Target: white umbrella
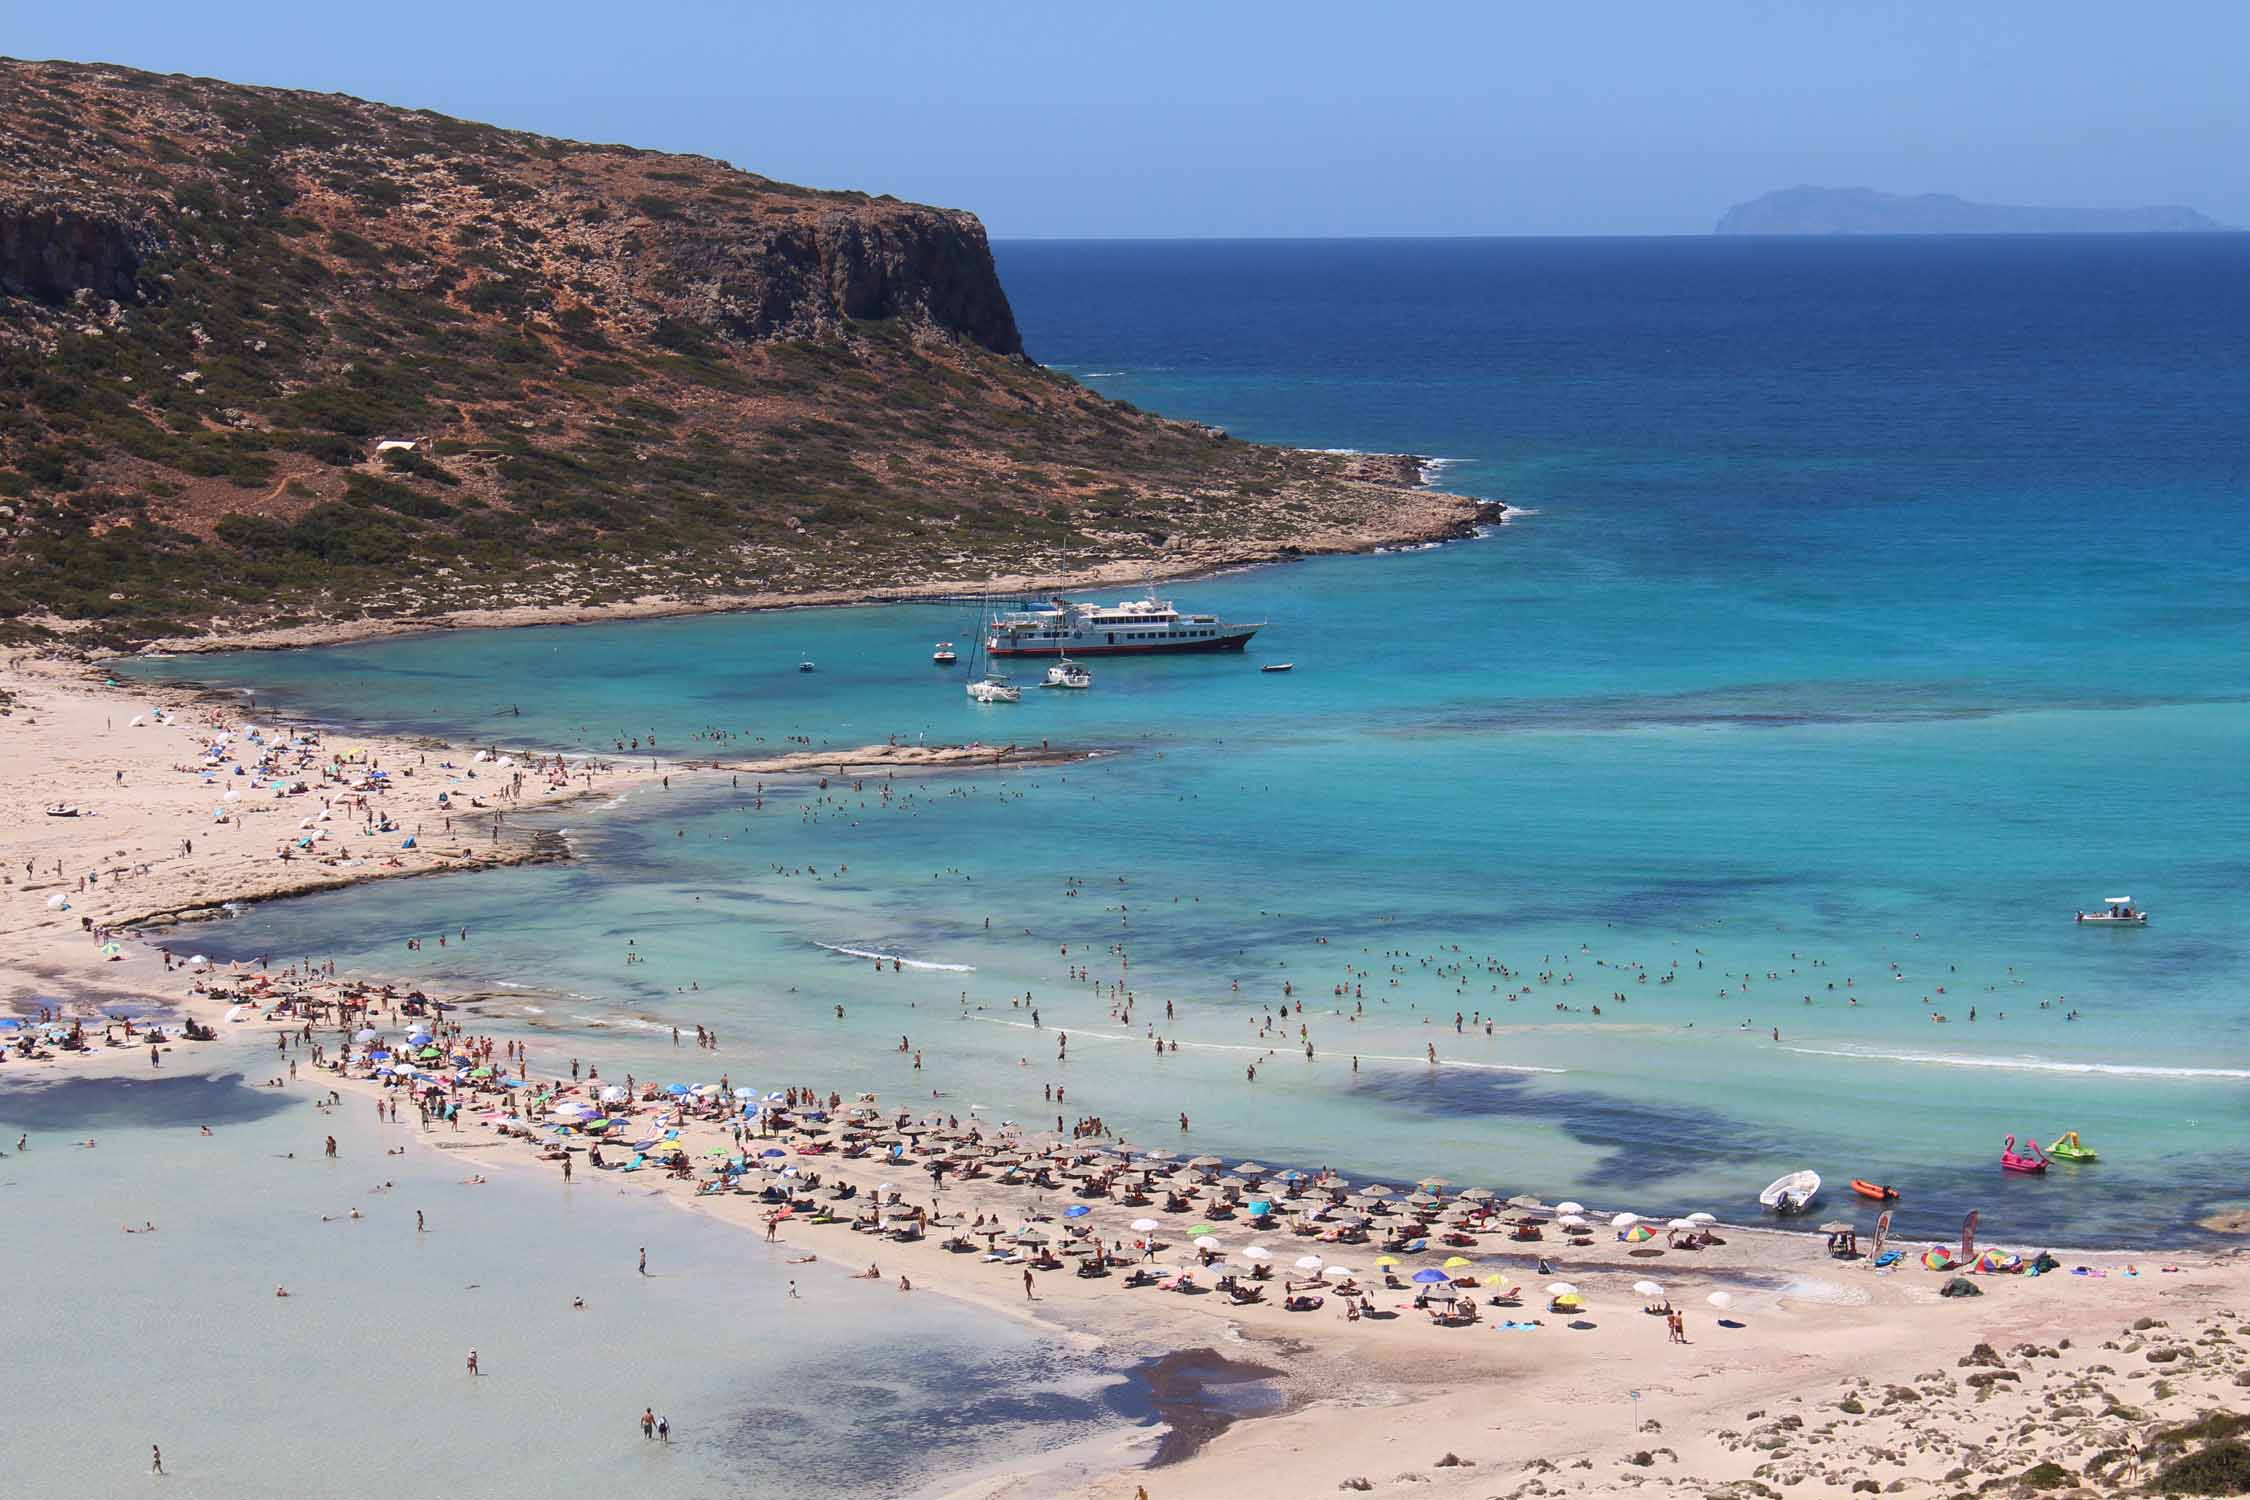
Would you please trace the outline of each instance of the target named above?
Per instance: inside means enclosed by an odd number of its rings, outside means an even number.
[[[1218,1252],[1224,1250],[1224,1243],[1214,1236],[1205,1235],[1192,1240],[1193,1247],[1201,1251]]]
[[[1647,1280],[1634,1282],[1632,1290],[1638,1295],[1646,1297],[1655,1297],[1663,1295],[1663,1289],[1660,1284]]]
[[[1691,1220],[1677,1218],[1670,1221],[1667,1226],[1668,1230],[1680,1231],[1695,1229],[1695,1225]]]
[[[1263,1262],[1272,1260],[1272,1252],[1265,1247],[1253,1245],[1246,1248],[1239,1253],[1243,1259],[1255,1262]]]
[[[1320,1270],[1324,1264],[1322,1258],[1316,1255],[1306,1255],[1297,1259],[1294,1264],[1297,1269],[1308,1271]]]
[[[1573,1201],[1566,1201],[1556,1205],[1555,1212],[1559,1215],[1568,1214],[1573,1215],[1585,1213],[1583,1205]]]
[[[1621,1230],[1630,1228],[1641,1220],[1637,1213],[1622,1212],[1613,1216],[1610,1221],[1610,1227]]]
[[[378,1039],[378,1034],[373,1028],[363,1028],[355,1034],[354,1041],[361,1043],[371,1042]]]
[[[1546,1290],[1549,1295],[1555,1297],[1574,1296],[1578,1295],[1578,1289],[1572,1284],[1565,1282],[1557,1282],[1548,1285]]]
[[[1559,1227],[1569,1231],[1581,1230],[1588,1227],[1588,1221],[1579,1215],[1573,1214],[1562,1216],[1556,1221]]]
[[[1324,1278],[1333,1281],[1340,1281],[1352,1279],[1356,1273],[1349,1266],[1331,1265],[1322,1269],[1321,1274]]]
[[[63,910],[67,905],[67,895],[59,893],[47,898],[46,905],[49,909]]]
[[[1690,1223],[1700,1225],[1709,1225],[1717,1222],[1715,1215],[1708,1212],[1698,1211],[1685,1216]]]
[[[1710,1294],[1706,1299],[1709,1304],[1715,1308],[1723,1310],[1731,1306],[1733,1298],[1731,1293],[1723,1291],[1717,1291]]]
[[[1159,1221],[1151,1218],[1140,1218],[1131,1222],[1130,1226],[1134,1231],[1144,1233],[1156,1230],[1159,1226]]]

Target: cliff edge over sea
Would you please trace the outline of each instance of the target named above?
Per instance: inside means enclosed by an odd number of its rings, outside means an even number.
[[[1715,226],[1716,235],[1873,235],[2175,233],[2227,232],[2231,227],[2184,206],[2161,206],[2125,209],[2009,206],[1971,202],[1950,194],[1897,195],[1868,189],[1801,186],[1771,192],[1728,209]]]
[[[360,100],[86,64],[0,60],[0,633],[100,645],[395,627],[461,617],[862,597],[978,585],[993,575],[1066,578],[1121,565],[1152,573],[1462,534],[1479,507],[1423,488],[1410,461],[1265,447],[1109,400],[1029,359],[980,222],[968,212],[783,183],[710,159],[539,136]]]

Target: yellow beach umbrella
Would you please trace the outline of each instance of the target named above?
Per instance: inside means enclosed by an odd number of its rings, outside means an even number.
[[[1385,1255],[1377,1258],[1375,1263],[1379,1267],[1391,1267],[1399,1265],[1401,1261],[1397,1256]]]
[[[1456,1255],[1447,1258],[1443,1263],[1445,1269],[1455,1269],[1469,1266],[1473,1263],[1467,1258]]]

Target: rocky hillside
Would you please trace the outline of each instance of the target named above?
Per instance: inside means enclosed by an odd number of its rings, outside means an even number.
[[[1415,489],[1410,465],[1263,448],[1107,400],[1028,360],[978,220],[966,213],[783,184],[710,160],[546,138],[358,101],[90,65],[0,61],[0,626],[119,641],[525,605],[598,607],[627,599],[826,595],[1069,573],[1135,559],[1163,568],[1442,534],[1466,526],[1475,506]]]

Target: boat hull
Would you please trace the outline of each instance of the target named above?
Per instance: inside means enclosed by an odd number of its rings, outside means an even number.
[[[1202,654],[1244,650],[1257,629],[1252,628],[1229,634],[1200,639],[1105,642],[1097,635],[1034,645],[1009,645],[998,637],[988,643],[988,654],[995,658],[1041,658],[1173,654]]]
[[[1862,1180],[1854,1180],[1851,1184],[1853,1191],[1861,1197],[1879,1201],[1894,1201],[1900,1196],[1897,1189],[1885,1185],[1881,1185]]]

